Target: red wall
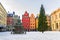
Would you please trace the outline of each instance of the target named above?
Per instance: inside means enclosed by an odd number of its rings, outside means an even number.
[[[27,10],[22,17],[22,24],[24,27],[24,29],[29,31],[30,29],[30,22],[29,13],[28,15]]]
[[[7,17],[7,25],[13,25],[13,18],[11,17]]]

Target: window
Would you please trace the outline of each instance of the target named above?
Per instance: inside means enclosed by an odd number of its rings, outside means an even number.
[[[58,30],[58,23],[56,23],[56,27]]]
[[[32,24],[31,23],[31,25],[32,25]]]
[[[57,20],[57,15],[55,17]]]
[[[31,27],[32,29],[32,26]]]
[[[34,27],[33,26],[33,28],[34,28]]]
[[[59,14],[59,19],[60,17],[60,12]]]

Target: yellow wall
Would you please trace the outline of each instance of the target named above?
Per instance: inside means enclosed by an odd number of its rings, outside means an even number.
[[[51,14],[51,24],[52,30],[57,30],[55,31],[60,30],[60,8],[56,10]]]
[[[6,26],[7,25],[6,20],[7,22],[7,13],[5,9],[4,8],[0,2],[0,25],[2,25]]]
[[[36,18],[36,30],[38,27],[38,18]]]
[[[36,28],[35,25],[35,18],[34,14],[31,14],[30,19],[30,29],[33,30]]]

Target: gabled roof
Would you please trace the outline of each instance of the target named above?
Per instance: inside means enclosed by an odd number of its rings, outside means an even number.
[[[7,14],[7,17],[13,17],[13,14]]]
[[[55,13],[60,11],[60,8],[58,8],[58,9],[52,12],[51,15],[55,14]]]
[[[24,16],[29,16],[29,13],[26,11],[25,10]]]
[[[32,13],[30,17],[35,17],[33,13]]]

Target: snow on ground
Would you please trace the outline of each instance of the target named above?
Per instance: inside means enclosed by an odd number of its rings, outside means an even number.
[[[0,32],[0,40],[60,40],[60,32],[56,31],[58,32],[52,31],[53,32],[49,31],[47,32],[42,33],[40,32],[28,32],[25,34],[12,34],[9,32]]]

